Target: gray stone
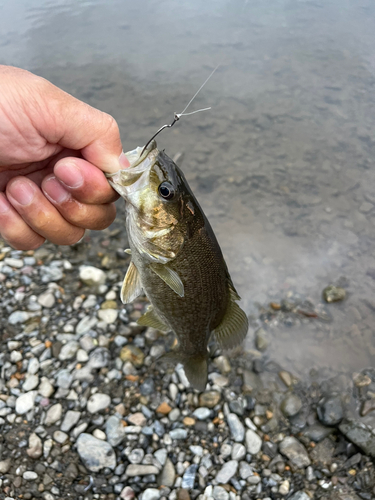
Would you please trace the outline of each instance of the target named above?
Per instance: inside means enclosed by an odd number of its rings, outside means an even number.
[[[165,462],[163,469],[158,478],[158,485],[161,486],[169,487],[173,487],[175,480],[176,474],[174,466],[171,460],[168,458]]]
[[[196,445],[192,445],[188,447],[192,453],[197,456],[202,457],[203,455],[204,450],[203,450],[202,446]]]
[[[109,417],[106,423],[106,427],[105,431],[107,436],[107,441],[113,446],[118,446],[125,437],[125,428],[122,422],[121,416],[116,415],[112,415],[114,416]]]
[[[134,448],[128,456],[129,461],[133,464],[138,464],[142,462],[144,455],[144,450],[141,448]]]
[[[53,439],[60,444],[62,444],[66,442],[68,438],[68,436],[66,433],[59,430],[56,430],[53,435]]]
[[[103,347],[99,347],[92,351],[89,357],[89,361],[88,364],[90,368],[95,369],[100,369],[108,366],[110,357],[108,349],[107,349]]]
[[[255,338],[256,348],[260,351],[265,351],[267,348],[269,344],[265,330],[263,328],[259,328],[255,333]]]
[[[215,500],[227,500],[229,499],[229,495],[228,493],[223,487],[219,486],[214,486],[212,494],[212,498]]]
[[[244,440],[245,434],[245,429],[242,423],[236,414],[232,413],[228,413],[227,420],[232,437],[236,442],[241,442]]]
[[[31,374],[31,375],[26,376],[26,377],[22,386],[22,389],[26,392],[27,392],[34,389],[38,386],[39,382],[39,377],[36,375]]]
[[[166,462],[167,456],[167,450],[163,448],[162,448],[155,451],[154,456],[159,462],[162,466],[164,466]]]
[[[323,398],[319,403],[317,410],[318,417],[321,422],[325,425],[332,426],[339,424],[343,418],[343,409],[342,404],[341,397],[337,395]]]
[[[79,322],[76,327],[75,331],[77,335],[82,335],[92,329],[98,323],[98,319],[96,317],[84,316]]]
[[[29,437],[29,447],[26,451],[29,457],[35,459],[40,458],[43,452],[43,449],[42,442],[38,435],[34,433],[32,433]]]
[[[79,343],[73,340],[73,341],[68,342],[64,345],[63,345],[59,354],[59,359],[62,361],[69,360],[74,358],[79,348]]]
[[[280,408],[283,413],[286,417],[292,417],[298,414],[302,407],[302,402],[300,398],[296,395],[292,393],[288,393],[281,403]]]
[[[98,317],[103,321],[108,324],[111,324],[115,322],[118,316],[118,310],[108,308],[110,309],[103,309],[98,311]]]
[[[235,460],[230,460],[224,464],[220,470],[217,474],[215,480],[216,478],[217,483],[224,484],[228,483],[229,480],[236,474],[238,467],[238,462]]]
[[[309,496],[304,491],[300,491],[298,492],[297,492],[290,497],[289,500],[311,500]]]
[[[18,324],[22,324],[26,322],[30,318],[30,314],[28,312],[24,311],[13,311],[8,318],[8,322],[13,325]]]
[[[70,410],[66,413],[60,428],[62,432],[69,432],[78,422],[81,416],[81,413],[77,411]]]
[[[53,293],[49,290],[48,290],[39,295],[38,299],[38,303],[43,307],[47,308],[51,308],[54,306],[55,302],[55,297]]]
[[[178,428],[177,428],[170,431],[169,434],[172,439],[186,439],[188,433],[186,429]]]
[[[27,371],[28,373],[33,375],[37,373],[39,370],[40,364],[38,359],[36,358],[31,358],[28,363]]]
[[[364,451],[368,455],[375,457],[375,436],[373,428],[362,423],[352,420],[354,421],[348,421],[342,422],[339,426],[340,431],[352,442]]]
[[[241,460],[245,457],[246,454],[246,450],[245,446],[239,443],[235,443],[232,448],[231,457],[234,460],[240,461]]]
[[[111,398],[107,394],[99,393],[94,393],[90,398],[87,403],[87,411],[93,414],[108,408],[111,402]]]
[[[97,472],[104,468],[114,469],[116,466],[116,456],[114,451],[110,444],[94,437],[91,434],[81,433],[77,440],[77,450],[80,457],[86,467],[93,472]]]
[[[32,471],[25,471],[23,474],[23,479],[27,480],[28,481],[33,481],[37,479],[38,478],[38,474],[36,472]]]
[[[28,412],[34,407],[34,403],[37,395],[37,391],[30,391],[25,394],[23,394],[17,398],[16,403],[15,410],[16,408],[16,413],[22,415]]]
[[[11,466],[12,462],[12,459],[9,458],[1,461],[0,462],[0,474],[6,474],[9,470]]]
[[[79,277],[82,282],[88,286],[96,287],[105,283],[106,278],[106,274],[102,270],[97,268],[93,266],[81,266],[79,270]]]
[[[205,420],[210,417],[211,413],[211,411],[209,408],[205,407],[199,407],[193,412],[193,416],[197,418],[199,420]]]
[[[300,468],[304,468],[311,464],[310,459],[305,448],[296,438],[290,436],[286,436],[279,446],[280,452],[288,458],[296,467]]]
[[[183,489],[190,490],[194,488],[195,479],[198,466],[197,464],[191,464],[186,470],[183,475],[182,480],[181,486]]]
[[[54,387],[46,377],[42,377],[38,390],[38,393],[42,395],[43,397],[48,398],[52,395],[54,391]]]
[[[153,474],[158,474],[159,472],[158,468],[156,466],[152,465],[133,464],[129,464],[126,470],[126,474],[130,477],[141,476]]]
[[[47,412],[45,418],[44,425],[48,426],[52,425],[61,419],[62,413],[62,405],[59,403],[50,407]]]
[[[253,475],[253,471],[251,467],[247,462],[243,461],[241,461],[239,465],[239,474],[241,478],[241,479],[245,480],[249,477]]]
[[[245,439],[247,450],[250,454],[254,455],[258,453],[261,449],[262,444],[262,440],[261,439],[257,433],[251,429],[246,430],[246,439]]]
[[[62,389],[69,389],[73,381],[73,376],[68,369],[62,369],[57,375],[56,380],[56,386]],[[79,370],[82,371],[84,370]]]
[[[142,494],[142,500],[157,500],[160,498],[161,494],[159,490],[155,488],[147,488]]]

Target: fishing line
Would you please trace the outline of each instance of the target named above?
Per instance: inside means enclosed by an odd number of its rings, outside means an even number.
[[[186,106],[181,113],[174,113],[174,117],[173,121],[169,124],[167,124],[158,129],[158,130],[151,138],[146,144],[143,149],[140,156],[142,156],[148,146],[158,134],[167,128],[171,128],[177,121],[179,121],[182,116],[189,116],[197,113],[203,111],[209,110],[212,108],[210,107],[199,109],[185,114],[185,112],[194,100],[216,71],[220,65],[220,63],[211,73],[190,100]]]

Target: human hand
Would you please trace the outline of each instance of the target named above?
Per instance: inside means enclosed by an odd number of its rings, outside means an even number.
[[[122,152],[121,142],[117,123],[112,117],[76,99],[42,78],[20,69],[0,65],[0,235],[14,248],[25,250],[38,248],[46,239],[56,244],[67,245],[75,243],[81,239],[86,229],[103,229],[112,223],[115,217],[115,208],[113,202],[119,197],[109,185],[103,171],[114,172],[129,165]]]

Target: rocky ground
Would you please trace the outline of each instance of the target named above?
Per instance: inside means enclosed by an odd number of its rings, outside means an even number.
[[[252,318],[251,336],[255,332],[255,349],[239,350],[227,356],[212,348],[208,385],[204,393],[198,394],[190,388],[182,369],[153,363],[173,342],[173,335],[163,335],[152,329],[141,329],[136,323],[146,305],[144,298],[124,307],[119,300],[119,292],[128,261],[124,233],[114,226],[93,242],[88,235],[84,242],[73,248],[59,248],[47,245],[34,252],[17,252],[4,245],[0,248],[0,488],[4,499],[122,499],[221,500],[286,498],[293,500],[326,499],[339,500],[370,499],[375,497],[375,473],[372,458],[375,453],[375,368],[351,375],[342,374],[323,382],[316,373],[308,384],[299,380],[286,369],[267,359],[267,326],[273,317],[285,322],[294,314],[302,315],[306,321],[325,321],[331,305],[315,307],[309,303],[280,301],[262,309],[257,318]]]

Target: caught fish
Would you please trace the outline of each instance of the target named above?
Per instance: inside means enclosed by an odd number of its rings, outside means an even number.
[[[126,153],[131,167],[108,175],[109,184],[126,200],[126,225],[130,245],[131,263],[126,274],[121,293],[123,303],[130,303],[144,291],[151,304],[146,312],[138,321],[139,325],[153,327],[165,332],[174,331],[178,341],[177,348],[166,354],[164,358],[183,364],[187,378],[194,388],[203,392],[207,382],[208,342],[213,334],[222,349],[230,349],[240,344],[246,335],[248,328],[247,316],[237,303],[240,298],[233,284],[217,240],[207,219],[180,169],[163,151],[159,151],[154,140],[145,147]]]

